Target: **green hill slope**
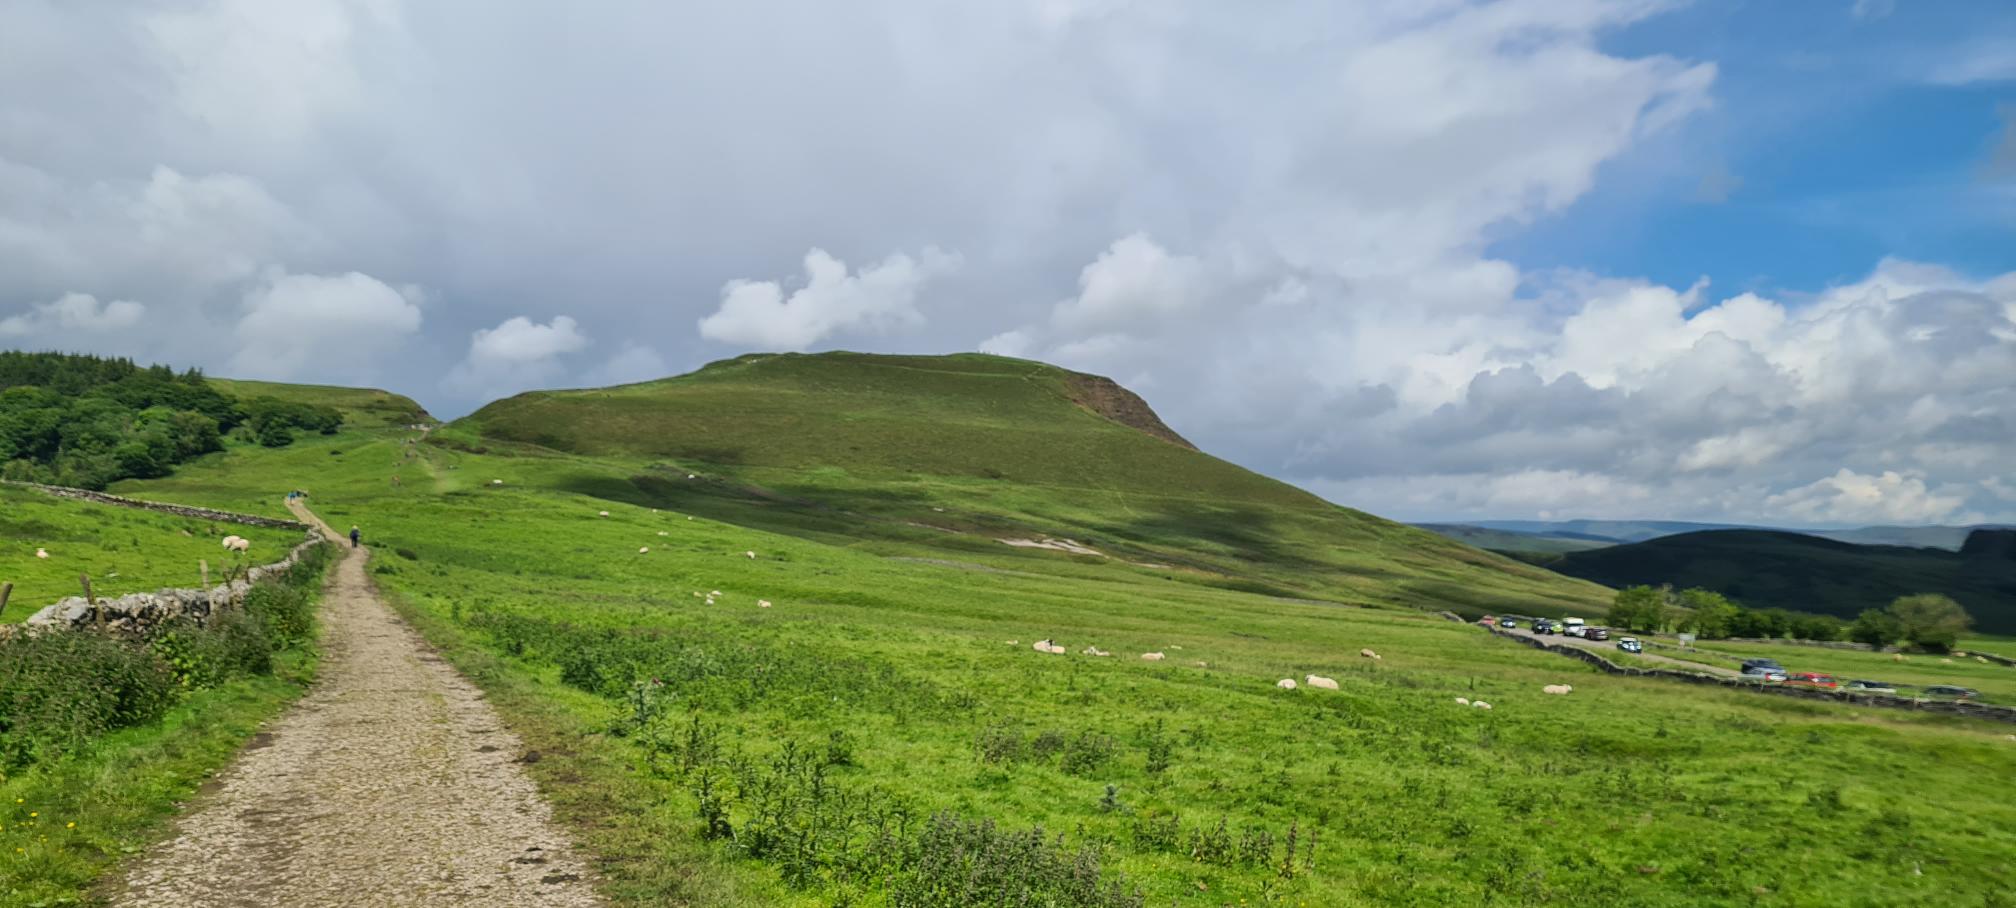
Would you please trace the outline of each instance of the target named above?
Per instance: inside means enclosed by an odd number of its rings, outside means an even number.
[[[1963,603],[1983,631],[1997,633],[2016,631],[2016,560],[1989,554],[1965,555],[1940,549],[1857,545],[1788,532],[1753,530],[1719,530],[1684,534],[1602,549],[1568,553],[1546,563],[1564,574],[1614,586],[1663,583],[1716,590],[1755,608],[1777,607],[1852,618],[1865,608],[1881,608],[1898,596],[1924,592],[1944,593]]]
[[[824,541],[949,549],[971,556],[1068,558],[1166,574],[1171,578],[1299,598],[1454,609],[1472,613],[1517,607],[1553,612],[1602,608],[1606,591],[1333,503],[1200,452],[1163,424],[1141,399],[1108,380],[1028,361],[981,355],[919,357],[836,354],[744,356],[677,378],[599,390],[533,392],[491,404],[436,434],[435,444],[594,463],[599,469],[558,470],[541,481],[606,499],[670,509]],[[1064,539],[1098,554],[1009,548],[1003,541],[1056,546]]]
[[[208,378],[209,383],[226,393],[245,400],[263,397],[270,397],[289,402],[333,407],[343,413],[346,425],[356,428],[377,428],[435,422],[418,403],[407,397],[376,389],[281,383],[245,380]]]

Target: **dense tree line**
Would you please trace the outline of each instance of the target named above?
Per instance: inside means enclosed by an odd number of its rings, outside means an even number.
[[[165,475],[177,464],[222,448],[226,437],[273,447],[290,444],[298,432],[334,433],[342,422],[341,412],[329,407],[283,401],[268,397],[243,400],[212,387],[197,369],[178,372],[161,365],[141,367],[126,359],[63,354],[0,351],[0,478],[35,481],[97,489],[123,478],[150,478]]]
[[[1696,588],[1675,591],[1668,587],[1634,586],[1618,591],[1607,619],[1611,625],[1641,632],[1681,631],[1703,639],[1748,638],[1783,638],[1822,641],[1851,640],[1880,647],[1906,642],[1930,651],[1948,650],[1971,625],[1971,618],[1957,602],[1941,594],[1928,594],[1900,597],[1885,609],[1864,611],[1852,624],[1831,616],[1797,612],[1784,609],[1749,609],[1714,591]]]

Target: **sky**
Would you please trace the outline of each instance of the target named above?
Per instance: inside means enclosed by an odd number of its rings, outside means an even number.
[[[1165,0],[594,2],[548,7],[455,0],[12,0],[0,5],[0,346],[118,354],[236,377],[389,387],[449,418],[523,389],[645,381],[751,351],[998,352],[1111,376],[1144,395],[1173,427],[1207,450],[1352,506],[1399,519],[1664,518],[1816,526],[2016,521],[2016,7],[2002,0],[1277,0],[1263,4]]]

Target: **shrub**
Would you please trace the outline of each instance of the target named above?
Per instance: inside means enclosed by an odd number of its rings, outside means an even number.
[[[174,703],[179,693],[176,679],[170,668],[145,648],[91,633],[57,633],[0,641],[0,771],[65,756],[107,731],[152,721]]]

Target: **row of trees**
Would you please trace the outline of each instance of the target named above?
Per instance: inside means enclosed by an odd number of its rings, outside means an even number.
[[[179,463],[222,448],[226,436],[275,447],[291,443],[297,432],[334,433],[341,424],[342,414],[332,408],[265,398],[242,400],[219,390],[194,369],[179,373],[164,366],[139,367],[129,360],[76,355],[0,351],[0,478],[43,482],[99,489],[118,479],[162,477]]]
[[[1676,631],[1693,634],[1704,640],[1734,637],[1783,638],[1822,641],[1850,640],[1880,647],[1906,642],[1933,651],[1949,650],[1971,626],[1973,620],[1957,602],[1941,594],[1922,594],[1898,598],[1888,608],[1866,610],[1852,623],[1835,617],[1780,609],[1751,610],[1714,591],[1697,588],[1675,591],[1668,587],[1635,586],[1618,591],[1607,619],[1610,625],[1640,632]]]

